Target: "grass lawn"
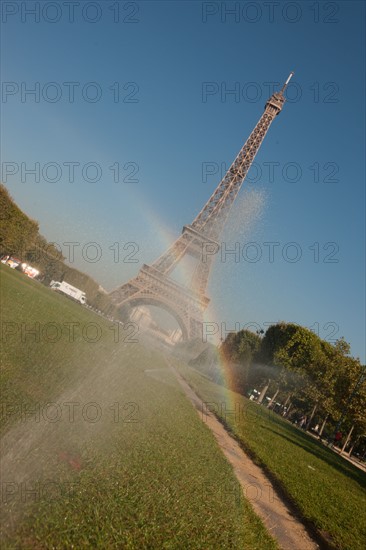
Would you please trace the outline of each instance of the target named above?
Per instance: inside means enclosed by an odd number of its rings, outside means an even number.
[[[5,266],[0,265],[2,318],[1,414],[2,446],[2,499],[1,538],[2,548],[62,549],[69,548],[210,548],[276,549],[276,545],[241,494],[238,482],[207,427],[202,423],[159,354],[146,349],[138,343],[128,343],[122,331],[116,339],[116,330],[111,323]]]
[[[277,415],[236,393],[228,390],[209,381],[197,371],[177,361],[177,368],[195,390],[204,402],[211,403],[210,408],[225,421],[230,430],[241,443],[275,478],[303,515],[332,540],[334,545],[343,550],[364,550],[366,539],[366,477],[365,473],[346,461],[314,439]],[[236,410],[235,415],[229,412]]]

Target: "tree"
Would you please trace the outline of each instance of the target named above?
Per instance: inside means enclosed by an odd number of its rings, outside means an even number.
[[[295,324],[282,322],[269,327],[263,339],[258,355],[260,359],[279,371],[278,382],[280,389],[288,395],[291,395],[300,408],[307,409],[312,418],[318,408],[328,413],[334,403],[331,398],[334,381],[333,368],[328,356],[335,353],[334,347],[323,341],[310,330]],[[329,406],[324,407],[325,403]]]
[[[0,209],[1,213],[0,222],[0,251],[1,255],[7,254],[18,257],[20,260],[24,260],[27,250],[33,247],[36,238],[38,234],[38,223],[30,218],[19,209],[4,186],[0,183]]]
[[[257,334],[245,329],[244,329],[236,333],[229,333],[226,338],[221,347],[221,350],[227,360],[236,363],[245,364],[247,365],[251,363],[259,348],[261,343],[261,339]]]
[[[260,345],[256,354],[255,361],[266,365],[275,365],[275,354],[287,344],[290,339],[296,332],[298,328],[298,325],[281,321],[278,323],[269,327],[260,342]]]
[[[241,393],[245,393],[249,389],[249,385],[253,383],[250,379],[251,366],[260,346],[261,340],[259,335],[248,330],[244,329],[236,333],[229,333],[221,346],[220,351],[230,370],[230,377],[233,385],[232,389]]]

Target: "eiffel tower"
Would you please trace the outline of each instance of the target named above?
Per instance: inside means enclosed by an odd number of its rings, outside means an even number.
[[[168,249],[151,265],[144,264],[136,276],[109,294],[114,306],[116,306],[122,319],[128,319],[130,310],[141,305],[155,305],[169,312],[178,322],[184,340],[202,337],[203,313],[210,301],[206,294],[206,289],[214,255],[221,249],[218,242],[231,208],[252,163],[275,116],[279,114],[285,102],[284,92],[294,72],[291,72],[281,90],[270,97],[266,103],[264,112],[234,161],[212,195],[192,223],[183,227],[182,233]],[[169,276],[187,254],[195,259],[195,266],[189,286],[181,285]]]

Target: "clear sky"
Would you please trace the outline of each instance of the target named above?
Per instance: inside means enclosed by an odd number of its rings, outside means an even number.
[[[73,265],[94,277],[109,291],[137,273],[142,264],[152,262],[181,231],[182,226],[192,221],[219,182],[223,167],[230,164],[259,118],[274,83],[282,84],[291,70],[295,72],[282,113],[274,121],[239,196],[231,224],[223,238],[227,250],[237,248],[240,257],[218,255],[207,292],[213,301],[205,319],[228,329],[255,323],[254,327],[281,320],[297,322],[318,332],[321,337],[330,340],[343,336],[351,343],[352,353],[365,361],[365,228],[364,224],[365,190],[365,6],[364,2],[186,2],[124,1],[60,2],[2,1],[2,180],[23,211],[40,222],[40,231],[48,240],[58,242],[66,256],[71,242],[76,242]],[[96,253],[103,257],[91,262]]]

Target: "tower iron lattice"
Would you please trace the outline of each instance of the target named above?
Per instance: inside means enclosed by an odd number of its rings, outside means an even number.
[[[206,289],[214,255],[220,249],[219,240],[233,204],[255,157],[272,122],[281,111],[285,102],[284,92],[294,72],[291,72],[281,90],[273,94],[266,103],[264,111],[258,122],[225,175],[207,202],[191,224],[183,227],[182,233],[162,255],[151,265],[144,264],[136,276],[110,293],[112,302],[119,310],[122,318],[127,319],[129,310],[141,305],[154,305],[164,309],[174,316],[182,331],[182,336],[184,340],[202,337],[203,313],[210,301],[206,294]],[[193,257],[196,262],[189,285],[182,285],[171,278],[170,275],[186,255]]]

